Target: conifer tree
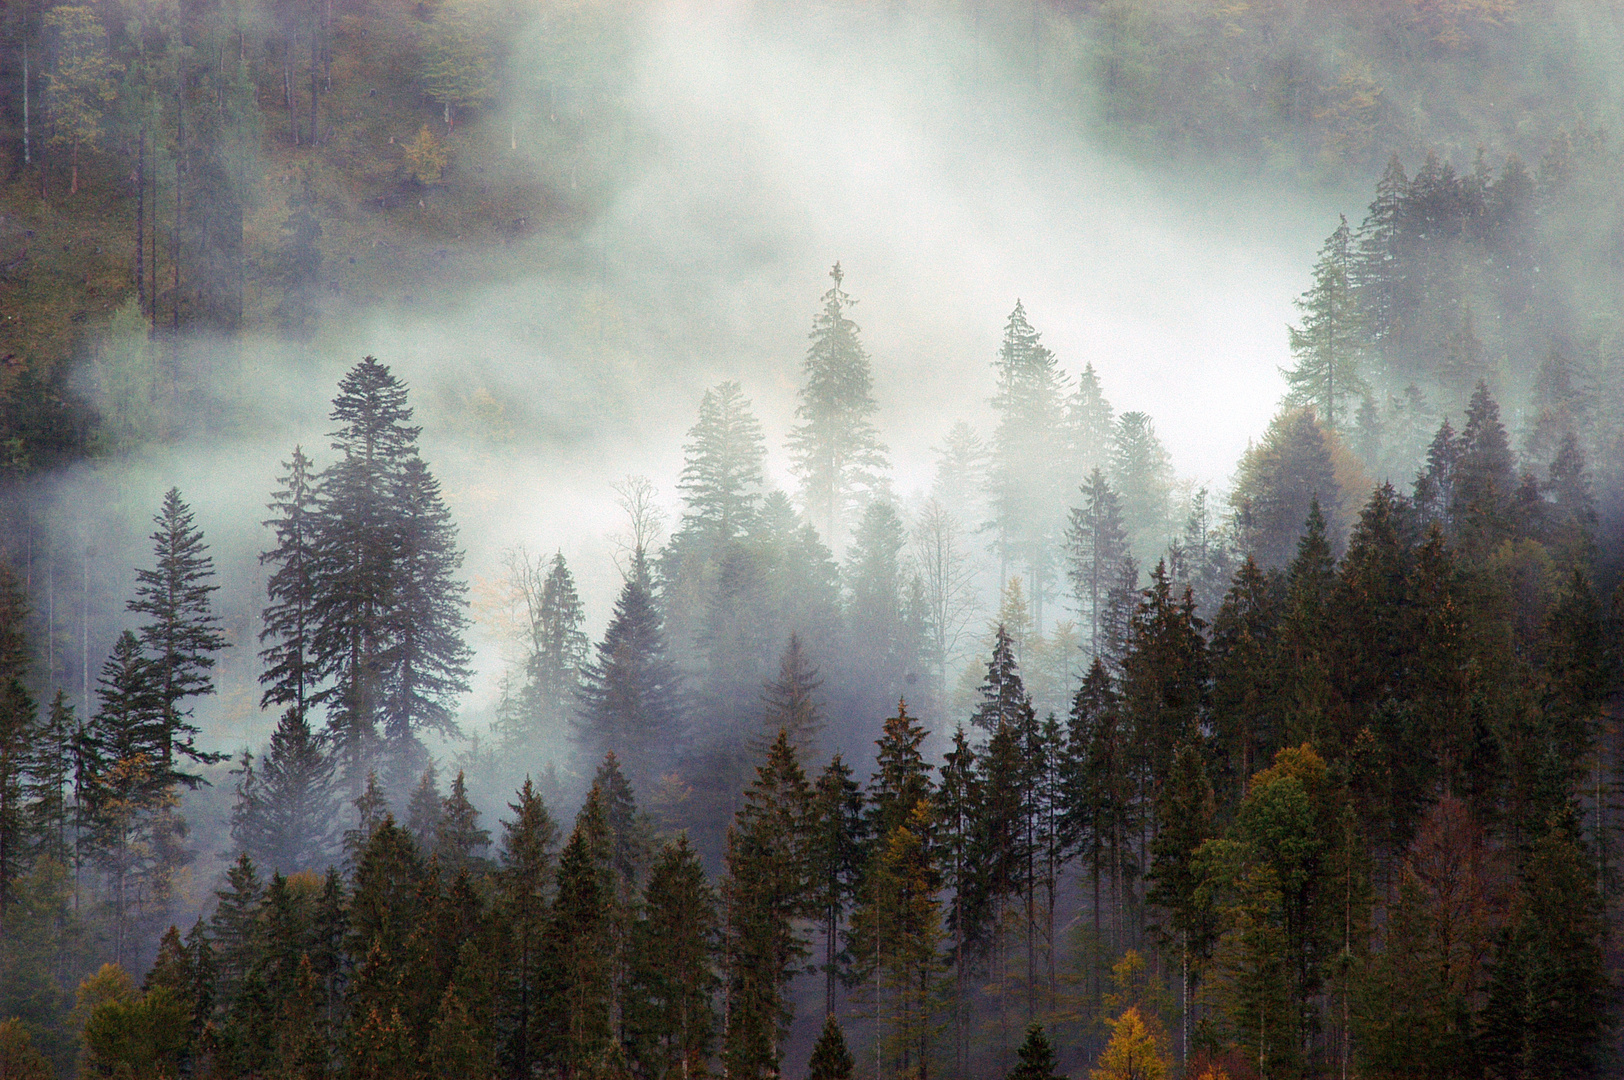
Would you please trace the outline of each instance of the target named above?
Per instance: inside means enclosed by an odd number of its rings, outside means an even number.
[[[325,861],[335,837],[333,823],[338,805],[332,787],[334,764],[323,752],[297,705],[285,711],[251,780],[240,787],[238,805],[233,814],[232,837],[238,849],[251,855],[260,866],[289,873],[320,868]]]
[[[826,1017],[820,1036],[814,1045],[807,1069],[807,1080],[851,1080],[855,1065],[853,1058],[848,1048],[839,1022],[831,1011]]]
[[[506,1001],[504,1026],[509,1033],[504,1057],[516,1076],[528,1077],[541,1049],[543,1003],[541,997],[546,982],[544,937],[547,918],[548,896],[552,882],[553,850],[559,833],[529,777],[517,793],[518,802],[508,804],[514,820],[502,822],[503,836],[497,881],[499,911],[508,929],[511,951],[504,983]]]
[[[1167,776],[1177,744],[1199,738],[1207,706],[1208,660],[1203,621],[1195,614],[1193,599],[1187,588],[1182,597],[1175,597],[1163,564],[1159,562],[1134,618],[1132,646],[1123,664],[1122,705],[1134,728],[1135,750],[1148,769],[1147,778],[1158,784]]]
[[[1516,487],[1515,459],[1505,430],[1500,420],[1499,408],[1485,383],[1479,381],[1466,412],[1466,423],[1459,440],[1449,512],[1455,535],[1465,552],[1474,557],[1485,555],[1511,534],[1511,500]]]
[[[521,568],[525,576],[524,596],[527,609],[529,636],[522,698],[524,722],[503,732],[504,744],[514,750],[533,748],[540,738],[565,730],[578,700],[581,676],[591,651],[591,642],[581,628],[586,614],[573,577],[561,552],[555,552],[540,583],[533,582],[540,569]]]
[[[1217,836],[1215,797],[1199,750],[1187,742],[1175,751],[1171,772],[1156,798],[1157,831],[1151,846],[1151,863],[1147,878],[1152,884],[1145,899],[1168,914],[1162,933],[1166,945],[1178,956],[1180,968],[1180,1060],[1189,1061],[1195,979],[1216,931],[1215,919],[1201,892],[1205,879],[1197,857],[1202,844]]]
[[[849,616],[850,640],[858,646],[853,661],[859,685],[867,688],[866,704],[877,708],[903,691],[909,658],[917,657],[919,645],[905,616],[905,581],[901,562],[906,543],[901,517],[888,501],[876,499],[865,508],[852,539],[844,578],[850,591]]]
[[[36,735],[36,707],[19,678],[13,676],[0,683],[0,935],[5,933],[7,911],[15,899],[16,881],[25,866],[29,838],[28,819],[25,813],[30,757]]]
[[[1142,412],[1127,412],[1118,417],[1107,476],[1120,501],[1123,525],[1129,537],[1130,554],[1143,564],[1163,548],[1171,531],[1171,488],[1173,476],[1170,456],[1156,433],[1150,417]]]
[[[1091,362],[1086,364],[1073,393],[1067,401],[1065,422],[1069,438],[1070,464],[1067,476],[1088,476],[1096,469],[1102,469],[1109,463],[1114,423],[1113,408],[1105,398],[1098,375]]]
[[[1001,623],[995,634],[992,654],[987,665],[987,676],[980,689],[981,700],[971,719],[971,724],[989,732],[997,732],[1015,724],[1030,706],[1014,655],[1014,639]]]
[[[650,784],[683,735],[679,675],[667,652],[661,616],[654,599],[646,561],[640,551],[635,554],[631,573],[622,589],[603,641],[597,645],[595,658],[583,669],[579,708],[573,730],[583,753],[597,760],[612,750],[624,764],[634,783]]]
[[[434,850],[446,872],[452,875],[464,872],[477,874],[490,864],[484,853],[491,845],[489,830],[479,827],[480,814],[468,799],[464,771],[459,769],[449,792],[442,802],[441,815],[436,827]]]
[[[1100,1058],[1098,1066],[1090,1071],[1090,1080],[1167,1080],[1170,1074],[1170,1066],[1157,1043],[1155,1035],[1137,1007],[1132,1007],[1110,1022],[1112,1036]],[[1032,1077],[1036,1080],[1038,1074],[1018,1068],[1011,1076]]]
[[[1311,410],[1299,409],[1277,415],[1260,441],[1243,455],[1231,501],[1237,513],[1237,539],[1241,548],[1266,568],[1281,566],[1290,559],[1311,503],[1334,511],[1342,495],[1336,479],[1325,428]],[[1334,521],[1327,527],[1339,536],[1344,524]]]
[[[651,870],[643,898],[642,915],[633,928],[625,1026],[631,1057],[655,1080],[679,1080],[703,1074],[714,1044],[716,1023],[712,999],[721,982],[715,970],[719,941],[716,911],[717,899],[686,836],[663,848]]]
[[[1281,371],[1288,383],[1287,403],[1310,407],[1329,431],[1340,431],[1347,424],[1340,403],[1348,398],[1356,400],[1368,390],[1360,371],[1361,334],[1349,278],[1352,258],[1352,233],[1344,216],[1321,250],[1311,288],[1295,301],[1304,323],[1289,330],[1290,344],[1296,367]]]
[[[1064,524],[1065,458],[1055,450],[1065,445],[1064,382],[1052,352],[1041,344],[1039,335],[1031,325],[1019,300],[1008,319],[997,362],[997,389],[991,403],[1000,416],[993,440],[988,482],[1002,582],[1016,566],[1024,567],[1041,623],[1042,601],[1052,579],[1052,564]]]
[[[1017,1064],[1008,1075],[1007,1080],[1058,1080],[1054,1050],[1041,1025],[1034,1022],[1029,1024],[1023,1044],[1017,1049]]]
[[[615,895],[608,864],[607,825],[598,787],[594,787],[559,858],[556,896],[544,939],[551,979],[557,1036],[556,1065],[567,1078],[585,1075],[608,1049],[613,1033],[613,942],[612,909]]]
[[[1076,600],[1087,630],[1090,656],[1101,656],[1110,594],[1122,560],[1128,555],[1127,537],[1123,527],[1119,500],[1100,467],[1095,466],[1081,488],[1083,505],[1072,509],[1067,537],[1070,560],[1069,574]]]
[[[948,958],[954,969],[952,1028],[955,1068],[961,1075],[968,1059],[968,980],[972,956],[983,944],[985,914],[977,887],[978,830],[982,796],[975,758],[962,725],[955,730],[952,744],[940,767],[940,780],[934,796],[935,843],[943,887],[950,893],[944,922],[953,944]]]
[[[876,773],[871,777],[866,795],[865,828],[877,844],[883,845],[894,830],[907,825],[919,803],[930,799],[933,789],[930,773],[933,767],[924,761],[920,748],[929,733],[906,710],[906,701],[899,700],[896,714],[885,720],[880,738],[876,740]]]
[[[389,603],[384,620],[389,645],[382,654],[385,691],[379,712],[386,750],[399,776],[410,775],[426,756],[416,736],[423,730],[450,737],[461,735],[452,711],[457,696],[468,689],[470,651],[461,636],[469,620],[465,614],[467,585],[456,579],[464,554],[456,549],[456,529],[440,496],[439,484],[415,455],[405,461],[393,502],[398,521]]]
[[[213,694],[214,655],[228,645],[211,612],[209,594],[219,588],[209,582],[214,575],[212,558],[207,555],[201,530],[194,527],[194,515],[174,487],[166,493],[160,513],[153,519],[158,528],[154,534],[155,568],[137,571],[138,588],[128,610],[148,617],[139,634],[151,664],[147,670],[161,718],[153,765],[166,782],[197,786],[201,778],[179,771],[175,764],[176,754],[202,764],[223,760],[223,756],[198,750],[192,740],[198,731],[181,703],[191,697]]]
[[[808,876],[811,908],[822,932],[826,1014],[834,1013],[836,983],[845,976],[851,959],[841,944],[841,927],[846,910],[856,893],[862,872],[866,835],[863,798],[849,768],[837,753],[816,779],[811,797],[807,842]]]
[[[216,998],[222,1008],[229,1009],[243,989],[262,941],[259,911],[264,895],[262,883],[253,861],[245,854],[240,854],[226,874],[226,888],[216,891],[217,906],[209,921],[209,937],[216,970]]]
[[[802,481],[802,500],[812,521],[832,543],[843,537],[849,517],[860,501],[879,490],[888,461],[871,418],[877,409],[873,396],[869,359],[859,340],[859,328],[846,313],[855,302],[842,290],[843,272],[837,262],[829,273],[834,285],[822,296],[823,310],[814,320],[803,370],[804,380],[789,443],[795,471]]]
[[[683,446],[686,459],[678,484],[687,505],[687,522],[707,535],[712,544],[727,542],[750,530],[763,481],[762,467],[766,454],[762,430],[738,381],[728,381],[705,391],[696,424],[688,431],[688,442]]]
[[[1223,790],[1226,804],[1232,802],[1255,770],[1256,763],[1269,760],[1282,744],[1284,729],[1274,691],[1279,617],[1278,574],[1268,578],[1249,555],[1236,573],[1213,622],[1210,644],[1212,678],[1211,707],[1214,740],[1211,747],[1219,764],[1217,786]]]
[[[259,653],[265,668],[259,679],[265,687],[260,706],[291,705],[303,717],[320,678],[313,638],[319,617],[315,607],[318,583],[315,546],[319,524],[319,484],[311,462],[297,445],[268,507],[276,516],[262,524],[273,530],[277,546],[260,556],[260,564],[275,563],[276,569],[266,584],[268,603],[263,612],[259,642],[270,644]]]
[[[1067,809],[1061,824],[1068,839],[1088,865],[1092,889],[1091,908],[1095,940],[1104,942],[1102,885],[1108,881],[1111,886],[1113,936],[1120,938],[1122,884],[1136,870],[1128,839],[1136,832],[1138,808],[1133,799],[1128,730],[1121,714],[1119,697],[1103,661],[1096,658],[1075,694],[1068,719],[1066,763],[1063,784]]]
[[[437,785],[437,772],[432,764],[422,772],[408,802],[406,813],[406,830],[411,836],[420,857],[425,858],[434,851],[434,844],[444,812],[443,800]]]
[[[801,756],[809,753],[823,729],[823,712],[819,696],[823,683],[818,669],[812,662],[798,633],[792,632],[781,656],[778,678],[764,686],[764,731],[775,733],[781,729],[787,732],[792,745]]]
[[[796,925],[807,905],[805,837],[810,792],[786,732],[781,732],[761,766],[729,833],[722,896],[725,913],[724,959],[727,1007],[721,1054],[730,1076],[760,1080],[777,1074],[792,1007],[785,990],[807,949]]]

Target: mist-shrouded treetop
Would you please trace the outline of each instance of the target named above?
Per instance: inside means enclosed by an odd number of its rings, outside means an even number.
[[[849,516],[864,498],[879,490],[889,461],[872,419],[876,409],[869,358],[859,339],[859,327],[846,313],[855,301],[841,289],[844,273],[837,262],[829,273],[834,285],[823,295],[823,310],[814,318],[796,413],[797,423],[791,432],[789,443],[795,470],[801,481],[801,500],[812,520],[833,544],[843,535]]]
[[[1287,404],[1312,407],[1328,430],[1341,432],[1348,424],[1348,411],[1343,402],[1356,400],[1369,389],[1361,371],[1363,343],[1358,308],[1349,282],[1352,257],[1352,232],[1345,218],[1327,240],[1314,267],[1312,287],[1295,302],[1303,317],[1302,325],[1289,328],[1290,349],[1296,362],[1294,367],[1283,372],[1288,385]]]
[[[729,381],[707,390],[700,405],[699,416],[684,447],[686,459],[678,484],[687,505],[686,520],[712,536],[714,542],[729,541],[751,527],[763,484],[762,467],[766,454],[762,428],[737,382]]]
[[[1067,448],[1065,425],[1064,378],[1051,351],[1041,344],[1040,336],[1030,323],[1019,299],[1009,317],[995,367],[998,377],[992,405],[1000,418],[992,440],[988,487],[993,516],[994,541],[1003,579],[1016,567],[1024,569],[1040,624],[1044,596],[1051,587],[1060,534],[1064,527]]]

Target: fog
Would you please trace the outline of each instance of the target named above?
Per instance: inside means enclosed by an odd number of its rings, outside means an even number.
[[[256,709],[254,637],[263,587],[256,556],[269,542],[260,511],[294,443],[328,464],[326,411],[340,375],[364,354],[376,354],[410,385],[424,450],[459,524],[473,590],[478,677],[461,710],[465,731],[481,731],[495,702],[504,654],[481,605],[508,549],[562,550],[577,575],[593,635],[601,631],[620,581],[613,556],[622,519],[611,485],[631,473],[651,477],[674,523],[682,442],[706,386],[739,379],[768,432],[770,482],[793,489],[784,450],[809,329],[831,263],[840,260],[874,366],[879,429],[891,448],[895,491],[905,497],[929,485],[934,446],[959,418],[989,434],[994,357],[1007,315],[1018,297],[1068,374],[1092,362],[1115,409],[1150,412],[1181,476],[1222,488],[1247,442],[1264,429],[1282,393],[1290,304],[1337,212],[1358,213],[1360,195],[1217,170],[1149,169],[1089,143],[1077,118],[1043,106],[1030,72],[1011,68],[951,20],[862,13],[780,19],[746,5],[672,4],[652,9],[628,61],[631,129],[609,139],[614,177],[608,206],[576,235],[538,234],[491,258],[448,243],[435,293],[372,309],[334,305],[308,350],[259,339],[194,352],[195,411],[175,441],[81,467],[55,480],[52,588],[77,594],[86,544],[92,549],[89,613],[66,598],[57,612],[56,668],[75,695],[94,680],[150,548],[145,537],[163,491],[176,484],[193,506],[220,570],[218,604],[236,645],[220,665],[221,694],[195,707],[205,746],[231,751],[262,741],[275,718]],[[548,102],[514,93],[512,130]],[[516,86],[531,86],[521,43],[514,64]]]

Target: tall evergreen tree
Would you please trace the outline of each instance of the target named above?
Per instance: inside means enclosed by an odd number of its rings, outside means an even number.
[[[726,985],[726,1022],[721,1053],[729,1076],[759,1080],[777,1075],[783,1055],[784,1037],[794,1012],[786,989],[807,949],[796,923],[807,911],[806,823],[811,792],[786,733],[781,732],[760,768],[729,833],[722,896],[725,913],[724,958]]]
[[[1025,690],[1014,654],[1014,639],[1001,623],[995,635],[992,653],[987,665],[987,676],[980,689],[981,699],[970,723],[990,733],[1005,729],[1017,723],[1024,712],[1030,709],[1030,702]]]
[[[712,543],[730,541],[750,528],[763,482],[762,468],[766,453],[762,430],[739,383],[730,380],[705,391],[696,424],[690,429],[684,449],[686,460],[678,485],[687,504],[687,521],[706,534]]]
[[[275,563],[276,569],[266,584],[268,603],[262,614],[261,644],[271,643],[259,653],[265,668],[259,679],[264,687],[260,705],[292,705],[303,718],[321,676],[312,642],[319,617],[315,607],[317,592],[316,540],[319,523],[319,489],[312,463],[297,445],[269,506],[275,517],[263,523],[274,531],[276,546],[260,556],[260,564]]]
[[[587,1076],[608,1050],[613,1033],[613,969],[617,960],[613,947],[614,887],[609,875],[606,820],[598,788],[594,787],[559,858],[556,895],[546,932],[546,947],[554,996],[549,1008],[555,1013],[556,1046],[553,1064],[567,1078]]]
[[[1122,560],[1128,553],[1127,538],[1122,522],[1120,504],[1102,469],[1096,465],[1081,488],[1084,505],[1072,509],[1067,537],[1070,559],[1069,574],[1079,610],[1086,621],[1090,656],[1101,656],[1103,625],[1112,587]]]
[[[632,1057],[645,1074],[658,1080],[682,1080],[703,1075],[715,1041],[716,1025],[713,997],[721,982],[715,970],[718,948],[717,899],[686,836],[664,847],[651,870],[643,898],[642,915],[633,929],[626,1015],[626,1034]]]
[[[1129,538],[1130,553],[1141,563],[1146,563],[1164,548],[1172,530],[1171,505],[1172,466],[1170,456],[1155,431],[1150,417],[1142,412],[1127,412],[1117,418],[1108,477],[1120,501],[1123,524]]]
[[[582,672],[590,656],[591,642],[581,628],[586,614],[572,574],[561,552],[556,552],[542,577],[539,563],[521,565],[528,631],[520,721],[502,730],[504,745],[514,750],[533,748],[542,739],[565,729],[577,703]]]
[[[1008,318],[996,366],[998,379],[992,403],[1000,418],[993,439],[988,484],[1002,582],[1016,566],[1022,567],[1035,602],[1040,628],[1043,597],[1053,581],[1053,563],[1064,524],[1065,456],[1056,449],[1065,445],[1064,380],[1051,351],[1042,345],[1038,333],[1030,324],[1020,300]]]
[[[553,851],[559,832],[528,776],[517,794],[518,802],[508,804],[514,820],[502,822],[503,834],[497,879],[498,912],[508,931],[510,950],[503,978],[503,1029],[508,1032],[503,1058],[515,1076],[529,1077],[544,1048],[543,994],[547,984],[545,936],[549,895],[553,878]]]
[[[829,273],[834,285],[822,297],[823,311],[814,319],[807,356],[803,366],[804,381],[789,442],[796,473],[802,481],[802,500],[811,519],[833,543],[843,536],[850,514],[863,499],[879,490],[888,461],[872,419],[877,407],[873,397],[869,359],[859,340],[859,328],[846,313],[855,302],[842,290],[843,272],[837,262]]]
[[[834,1014],[837,983],[850,972],[846,971],[851,959],[841,944],[841,929],[848,906],[856,894],[862,870],[866,836],[863,797],[850,769],[837,753],[818,776],[811,797],[807,839],[808,876],[811,905],[822,934],[825,1012]]]
[[[779,676],[765,686],[763,691],[765,720],[764,731],[775,733],[781,729],[787,732],[791,743],[801,756],[809,753],[823,729],[823,711],[819,696],[823,681],[816,666],[812,662],[798,633],[792,632],[780,659]]]
[[[904,691],[912,660],[918,660],[921,642],[906,615],[906,583],[901,562],[906,542],[900,515],[888,501],[876,499],[864,511],[852,539],[845,576],[850,591],[849,634],[854,649],[850,659],[858,685],[863,688],[863,706],[877,710]]]
[[[193,740],[199,730],[190,721],[190,709],[181,707],[186,698],[213,694],[214,654],[227,647],[227,641],[210,609],[209,594],[219,589],[209,581],[214,575],[212,558],[207,555],[201,530],[194,527],[194,515],[174,487],[166,493],[160,513],[153,519],[158,528],[154,534],[155,568],[137,571],[137,597],[128,603],[128,610],[148,617],[141,630],[141,641],[150,659],[148,672],[161,716],[154,765],[167,782],[197,786],[201,778],[181,771],[175,765],[176,754],[202,764],[223,760],[223,756],[197,750]]]
[[[234,814],[232,837],[239,850],[247,853],[262,867],[286,873],[318,870],[324,865],[334,841],[337,801],[332,787],[334,764],[325,754],[296,705],[284,713],[257,768],[239,789],[239,804]]]
[[[1357,309],[1350,284],[1353,253],[1351,231],[1344,216],[1321,250],[1311,288],[1295,301],[1304,323],[1289,329],[1290,345],[1295,362],[1294,368],[1282,372],[1288,383],[1287,403],[1311,408],[1329,431],[1340,431],[1347,425],[1346,414],[1340,407],[1343,400],[1357,400],[1368,389],[1360,371],[1361,336]]]
[[[597,645],[595,658],[583,669],[579,708],[574,723],[574,735],[584,754],[598,760],[611,750],[623,762],[632,782],[649,788],[662,763],[669,760],[684,734],[679,675],[668,656],[661,616],[653,597],[647,564],[641,552],[637,552],[602,642]]]

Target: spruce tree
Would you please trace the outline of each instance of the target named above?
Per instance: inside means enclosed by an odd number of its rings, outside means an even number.
[[[1008,319],[997,361],[997,388],[991,403],[1000,416],[993,438],[988,483],[1002,581],[1015,566],[1024,567],[1041,622],[1042,600],[1052,578],[1052,563],[1064,523],[1065,455],[1055,451],[1065,446],[1064,381],[1052,352],[1041,344],[1040,337],[1027,320],[1024,307],[1019,300]]]
[[[686,461],[678,483],[687,505],[685,528],[698,528],[713,545],[730,541],[750,530],[763,481],[762,467],[766,454],[762,430],[739,383],[730,380],[704,392],[696,424],[690,429],[684,449]]]
[[[851,1080],[855,1064],[844,1037],[840,1024],[831,1011],[826,1017],[821,1033],[813,1048],[807,1070],[807,1080]]]
[[[905,617],[905,583],[902,564],[905,536],[900,516],[888,501],[876,499],[865,508],[853,536],[844,577],[851,594],[848,609],[849,639],[855,647],[851,660],[857,685],[865,688],[864,704],[871,709],[883,707],[904,690],[909,658],[918,656],[918,644]]]
[[[1159,562],[1134,618],[1132,644],[1123,665],[1122,704],[1135,732],[1136,750],[1149,769],[1147,777],[1159,785],[1168,774],[1176,745],[1199,737],[1207,706],[1208,660],[1204,621],[1195,614],[1193,599],[1187,588],[1182,597],[1175,597],[1163,565]]]
[[[1142,412],[1127,412],[1118,417],[1107,476],[1120,501],[1123,525],[1129,537],[1130,554],[1142,563],[1149,561],[1164,547],[1171,531],[1171,491],[1173,476],[1170,456],[1156,433],[1150,417]]]
[[[586,614],[572,574],[561,552],[556,551],[538,588],[527,579],[525,589],[529,633],[522,696],[522,721],[501,731],[504,747],[514,751],[528,750],[538,745],[540,740],[565,730],[575,707],[582,673],[590,654],[591,642],[581,628]]]
[[[1507,434],[1500,420],[1499,408],[1486,384],[1480,380],[1468,406],[1465,425],[1459,440],[1449,512],[1456,539],[1465,553],[1474,558],[1482,558],[1512,533],[1511,502],[1516,486],[1516,465]]]
[[[166,782],[197,786],[202,778],[180,771],[175,764],[176,754],[204,765],[224,759],[222,755],[197,750],[193,741],[198,729],[190,721],[190,710],[181,705],[188,698],[213,694],[214,655],[228,645],[210,608],[209,594],[219,589],[210,582],[215,573],[200,529],[194,528],[194,516],[175,487],[166,492],[160,513],[153,519],[158,528],[151,538],[154,544],[155,568],[137,571],[138,588],[128,610],[148,617],[139,634],[151,664],[147,669],[161,717],[154,766]]]
[[[1161,933],[1165,946],[1179,958],[1180,974],[1180,1060],[1189,1060],[1195,981],[1216,932],[1216,919],[1201,891],[1206,879],[1197,854],[1204,843],[1217,836],[1215,799],[1200,752],[1188,742],[1176,749],[1170,774],[1157,795],[1155,812],[1157,828],[1152,844],[1146,901],[1161,908],[1167,915]]]
[[[444,812],[443,800],[437,785],[436,768],[432,764],[422,772],[408,802],[405,829],[412,837],[419,856],[426,859],[434,850],[435,842]]]
[[[479,827],[480,813],[468,800],[464,772],[459,770],[448,793],[442,801],[442,812],[436,827],[434,850],[446,872],[452,875],[464,872],[478,874],[490,865],[485,853],[491,843],[489,830]]]
[[[1027,1029],[1026,1037],[1017,1051],[1017,1064],[1008,1075],[1007,1080],[1058,1080],[1054,1051],[1040,1024],[1030,1023]],[[1141,1080],[1137,1075],[1131,1080]]]
[[[263,612],[259,642],[270,644],[259,653],[265,667],[259,678],[264,688],[260,705],[290,705],[303,716],[321,678],[313,640],[318,620],[316,546],[320,495],[317,477],[311,462],[297,445],[268,507],[276,516],[262,524],[273,530],[277,546],[259,556],[261,564],[275,564],[276,568],[266,585],[268,603]]]
[[[980,689],[980,701],[970,723],[990,733],[995,733],[1015,724],[1030,706],[1014,655],[1014,640],[1003,624],[999,624],[996,632],[991,656],[987,664],[987,676]]]
[[[1112,586],[1122,560],[1128,553],[1127,537],[1123,526],[1119,500],[1100,467],[1095,466],[1080,490],[1084,505],[1071,509],[1068,533],[1069,574],[1078,607],[1086,621],[1090,656],[1101,656],[1106,613]]]
[[[288,873],[317,870],[325,864],[335,838],[336,798],[332,787],[334,764],[325,754],[296,705],[284,712],[250,783],[242,784],[232,826],[232,838],[238,849],[251,855],[260,866]]]
[[[1091,362],[1086,364],[1073,393],[1067,401],[1065,421],[1071,458],[1067,472],[1067,476],[1086,476],[1108,464],[1110,458],[1114,419],[1112,407],[1105,398],[1098,375]]]
[[[7,911],[15,899],[16,882],[27,863],[29,824],[25,809],[30,758],[36,736],[37,710],[19,678],[13,676],[0,685],[0,935],[5,934]]]
[[[781,732],[762,764],[728,835],[722,896],[725,911],[724,966],[726,974],[727,1020],[721,1053],[730,1075],[758,1080],[777,1074],[783,1054],[783,1042],[793,1011],[786,989],[807,949],[796,924],[807,910],[806,826],[810,793],[806,780],[786,733]]]
[[[597,645],[595,657],[583,670],[579,709],[574,720],[574,735],[584,757],[597,761],[612,750],[623,763],[633,782],[648,786],[674,753],[684,733],[679,674],[668,656],[661,616],[654,599],[647,565],[642,552],[637,552],[602,642]]]
[[[791,742],[801,756],[809,753],[823,729],[823,712],[819,696],[823,681],[816,666],[812,662],[798,633],[792,632],[780,659],[779,676],[764,687],[764,731],[775,733],[781,729],[787,731]]]
[[[385,750],[399,776],[409,775],[427,756],[416,736],[424,730],[452,738],[461,734],[452,711],[458,695],[468,690],[470,652],[461,635],[469,620],[465,613],[467,585],[456,578],[464,555],[455,548],[456,529],[440,496],[439,484],[415,455],[405,461],[392,508],[398,519],[389,604],[383,618],[389,645],[382,654],[384,694],[380,710]]]
[[[935,843],[943,887],[950,892],[945,923],[953,944],[948,959],[954,970],[952,1033],[956,1068],[961,1074],[968,1059],[968,978],[973,955],[983,943],[985,911],[978,903],[977,828],[980,819],[982,794],[974,756],[962,725],[955,730],[952,744],[940,767],[940,780],[934,796]]]
[[[716,968],[719,941],[717,899],[704,874],[698,858],[683,835],[663,849],[653,864],[643,896],[642,917],[633,925],[625,1018],[626,1039],[633,1061],[654,1080],[681,1080],[704,1073],[714,1045],[717,1025],[712,1001],[720,983]]]
[[[848,907],[857,890],[864,857],[865,828],[863,798],[849,768],[837,753],[816,779],[811,797],[807,837],[807,867],[810,908],[822,932],[825,1010],[832,1015],[835,1005],[835,986],[847,973],[850,957],[841,946],[841,926]]]
[[[516,1076],[528,1077],[541,1049],[543,1003],[541,997],[546,979],[545,935],[557,829],[528,776],[517,794],[518,802],[508,804],[514,820],[502,822],[503,836],[497,878],[498,911],[508,930],[511,950],[503,977],[505,1029],[509,1032],[504,1057]]]
[[[554,999],[550,1006],[557,1035],[556,1066],[567,1076],[579,1076],[591,1069],[609,1047],[613,1032],[613,969],[618,960],[612,948],[614,888],[608,869],[607,830],[599,790],[594,787],[559,858],[556,896],[546,931],[545,944]]]
[[[871,419],[876,410],[869,359],[860,342],[858,326],[846,314],[855,302],[841,289],[844,274],[837,262],[829,273],[834,285],[822,297],[823,311],[814,318],[796,413],[797,422],[790,434],[789,444],[796,474],[802,481],[801,497],[811,519],[832,543],[843,537],[850,514],[862,499],[878,491],[887,464],[886,453]]]
[[[1356,400],[1368,390],[1360,371],[1361,336],[1357,310],[1349,280],[1353,254],[1351,232],[1345,216],[1322,248],[1313,272],[1313,285],[1295,303],[1303,318],[1302,326],[1289,328],[1290,346],[1296,366],[1282,372],[1288,384],[1287,403],[1311,407],[1328,431],[1339,432],[1347,425],[1340,403],[1348,399]]]

